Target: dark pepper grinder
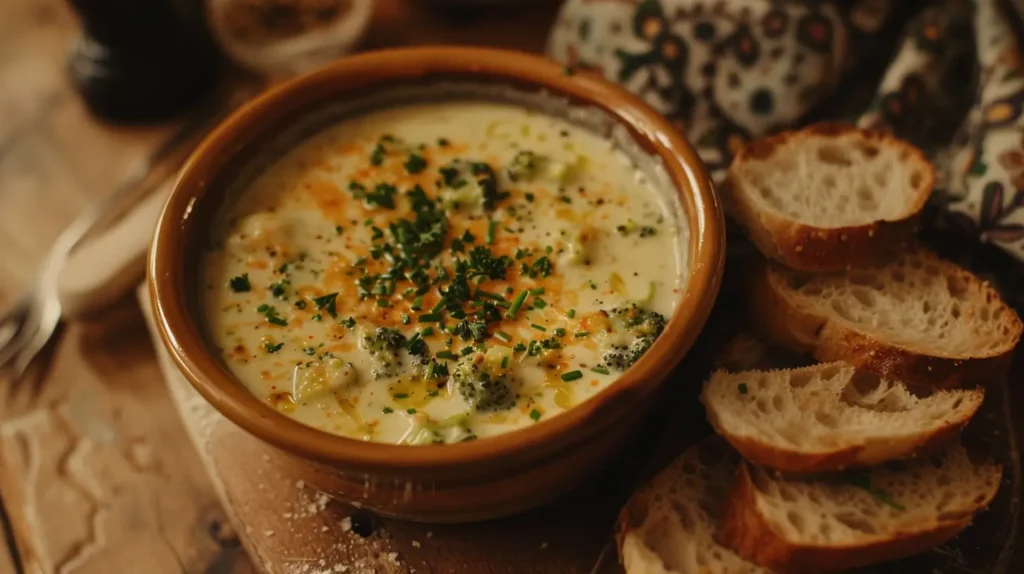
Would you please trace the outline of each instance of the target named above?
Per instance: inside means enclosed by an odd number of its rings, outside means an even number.
[[[193,0],[68,0],[82,24],[82,33],[69,58],[68,67],[74,86],[92,112],[102,119],[116,123],[138,123],[161,121],[193,105],[215,87],[221,66],[221,56],[202,19],[201,2]]]

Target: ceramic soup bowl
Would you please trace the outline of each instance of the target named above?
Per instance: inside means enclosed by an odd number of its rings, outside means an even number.
[[[150,256],[148,276],[154,311],[164,344],[182,373],[201,395],[233,423],[265,443],[308,484],[334,496],[389,516],[428,522],[465,522],[510,515],[553,500],[597,471],[627,444],[652,404],[657,391],[700,333],[718,292],[724,253],[723,214],[705,169],[690,145],[664,118],[628,92],[591,74],[574,72],[536,56],[501,50],[446,47],[424,47],[363,53],[272,88],[238,110],[209,135],[186,164],[160,218]],[[612,141],[655,179],[677,205],[678,249],[685,261],[687,278],[674,293],[678,299],[663,332],[642,358],[601,391],[561,413],[503,434],[452,444],[409,446],[345,438],[298,422],[251,393],[224,363],[208,335],[201,299],[202,259],[217,214],[241,184],[303,139],[346,118],[384,107],[418,102],[468,99],[512,102],[540,113],[560,117]]]

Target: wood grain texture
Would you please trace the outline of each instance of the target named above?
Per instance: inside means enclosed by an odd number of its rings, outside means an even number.
[[[131,300],[94,323],[66,328],[38,388],[20,383],[13,398],[7,396],[8,381],[0,381],[0,495],[10,511],[23,569],[19,569],[0,543],[0,572],[117,574],[121,572],[235,574],[269,571],[310,574],[323,570],[321,563],[374,565],[378,572],[464,572],[463,557],[489,558],[484,539],[470,529],[427,532],[374,523],[374,535],[365,538],[343,531],[342,520],[351,510],[329,502],[321,510],[315,493],[304,492],[271,467],[252,474],[224,472],[235,481],[223,486],[211,482],[196,452],[169,398],[138,306]],[[135,128],[104,125],[91,116],[69,87],[63,63],[78,27],[64,0],[0,1],[0,156],[0,273],[0,313],[33,282],[46,251],[61,230],[90,203],[112,192],[116,184],[172,131],[176,123]],[[379,0],[364,49],[427,43],[463,43],[540,50],[558,3],[542,1],[477,17],[436,11],[420,0]],[[541,546],[539,538],[524,539],[515,549],[544,572],[576,572],[581,561],[600,549],[600,540],[578,546],[561,553]],[[231,469],[266,448],[227,424],[215,428],[213,443],[224,451],[216,464]],[[250,528],[235,533],[219,501],[218,491],[240,493],[235,499],[275,502],[229,505]],[[308,511],[310,503],[318,506],[313,521],[277,527],[275,519]],[[499,563],[480,573],[523,571]],[[258,497],[261,488],[282,488],[281,496]],[[254,565],[239,544],[240,539],[256,551]]]

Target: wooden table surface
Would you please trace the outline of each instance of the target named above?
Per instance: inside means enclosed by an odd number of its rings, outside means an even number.
[[[58,573],[223,573],[252,571],[170,402],[137,304],[131,298],[97,321],[65,328],[37,393],[23,385],[8,393],[10,382],[0,380],[0,493],[9,516],[0,522],[0,574],[20,572]],[[79,29],[64,0],[0,0],[0,188],[0,310],[6,309],[32,282],[51,242],[83,208],[112,191],[127,170],[166,137],[176,123],[132,128],[107,126],[90,116],[69,86],[63,67],[67,51]],[[541,51],[557,2],[538,2],[469,19],[445,17],[420,0],[377,0],[372,25],[362,48],[433,43],[490,45]]]

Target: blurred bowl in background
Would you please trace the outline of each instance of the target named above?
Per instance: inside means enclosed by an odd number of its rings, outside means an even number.
[[[275,80],[308,72],[352,51],[363,38],[373,13],[374,0],[207,0],[206,12],[214,37],[227,55],[239,65]]]

